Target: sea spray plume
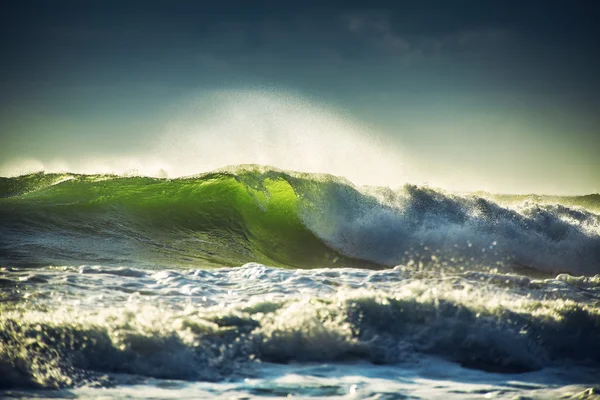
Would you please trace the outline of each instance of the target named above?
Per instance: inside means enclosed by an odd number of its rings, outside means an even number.
[[[192,99],[179,115],[168,124],[164,138],[159,143],[156,153],[176,154],[179,162],[171,168],[175,175],[186,175],[200,171],[207,171],[227,165],[250,164],[268,165],[278,168],[314,173],[327,173],[345,177],[354,182],[379,185],[404,183],[418,171],[408,162],[409,158],[399,150],[392,151],[388,145],[370,129],[326,103],[280,90],[248,90],[211,91]]]
[[[0,176],[15,176],[42,171],[50,173],[116,174],[120,175],[133,172],[137,175],[159,177],[182,177],[210,171],[229,165],[248,164],[259,164],[313,173],[328,173],[346,177],[356,183],[382,185],[396,185],[409,181],[418,182],[423,180],[416,161],[387,143],[373,130],[325,102],[278,89],[208,90],[175,104],[160,134],[148,133],[140,146],[114,154],[97,153],[93,148],[71,159],[61,156],[40,160],[19,157],[0,162]]]

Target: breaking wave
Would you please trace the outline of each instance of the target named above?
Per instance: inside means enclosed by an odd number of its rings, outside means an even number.
[[[39,173],[13,178],[0,178],[0,262],[21,265],[78,265],[84,263],[132,266],[191,266],[201,261],[203,265],[233,266],[255,261],[274,266],[305,268],[337,266],[379,268],[402,264],[421,269],[494,269],[554,275],[561,272],[592,276],[600,271],[600,195],[574,197],[496,196],[483,193],[455,194],[427,187],[406,185],[396,190],[382,187],[357,187],[346,180],[329,175],[294,173],[254,166],[238,166],[188,178],[164,179],[133,176],[54,174]]]

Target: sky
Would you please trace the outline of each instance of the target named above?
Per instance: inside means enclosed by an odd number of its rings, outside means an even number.
[[[324,172],[341,175],[358,184],[397,186],[407,182],[463,191],[484,190],[507,193],[582,194],[600,192],[600,3],[593,1],[511,1],[444,0],[434,1],[175,1],[9,1],[0,1],[0,176],[36,171],[125,172],[172,176],[193,174],[232,164],[257,163],[308,172]]]

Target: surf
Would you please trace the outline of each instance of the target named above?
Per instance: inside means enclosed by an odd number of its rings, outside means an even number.
[[[91,384],[108,388],[123,381],[128,384],[150,378],[171,380],[219,382],[240,380],[271,363],[328,363],[334,369],[348,362],[368,369],[381,365],[399,365],[401,369],[412,368],[430,355],[478,371],[517,374],[568,364],[575,368],[596,368],[600,362],[600,316],[595,305],[600,279],[565,276],[542,280],[507,275],[467,272],[450,276],[424,275],[403,267],[378,271],[351,268],[337,269],[286,270],[253,263],[234,268],[173,270],[150,270],[93,266],[0,270],[1,284],[14,289],[12,298],[4,298],[0,310],[0,389],[77,387]]]
[[[381,268],[402,265],[445,271],[481,268],[555,275],[564,272],[580,275],[593,275],[600,272],[600,223],[598,195],[574,197],[540,196],[502,196],[483,193],[454,193],[425,186],[407,185],[396,188],[355,185],[346,179],[327,174],[302,173],[255,165],[240,165],[192,176],[173,179],[138,176],[62,174],[37,173],[11,178],[0,178],[1,262],[22,265],[76,265],[93,262],[129,266],[172,266],[189,267],[201,262],[208,266],[232,266],[252,262],[288,268],[349,267]]]

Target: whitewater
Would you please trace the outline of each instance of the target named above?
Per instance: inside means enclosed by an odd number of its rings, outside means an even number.
[[[497,195],[484,192],[456,193],[423,185],[359,186],[340,176],[290,171],[256,165],[239,165],[181,178],[41,172],[0,179],[0,398],[293,398],[450,399],[504,398],[508,399],[599,398],[600,386],[600,196]]]

